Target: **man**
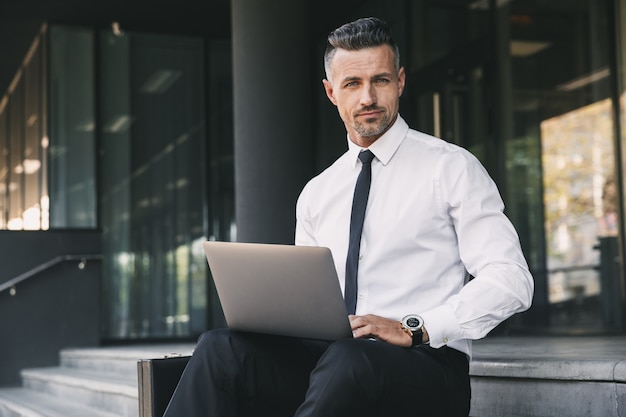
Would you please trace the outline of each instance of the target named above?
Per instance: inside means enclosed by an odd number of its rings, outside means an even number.
[[[349,149],[336,162],[306,185],[297,203],[296,244],[325,246],[331,248],[345,296],[354,338],[333,342],[313,341],[219,330],[204,333],[165,416],[246,416],[250,415],[342,417],[361,416],[468,416],[470,400],[469,372],[470,340],[480,338],[512,314],[529,308],[534,287],[514,229],[503,213],[502,202],[495,185],[478,161],[462,148],[410,129],[399,115],[399,100],[405,85],[405,71],[399,64],[399,54],[386,23],[372,17],[347,24],[330,33],[325,58],[326,79],[322,82],[329,100],[336,106],[347,131]],[[468,273],[476,278],[468,282]]]

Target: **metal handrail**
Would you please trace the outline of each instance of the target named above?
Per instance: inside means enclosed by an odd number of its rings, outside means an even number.
[[[9,280],[4,283],[0,284],[0,293],[10,289],[11,295],[15,295],[16,291],[16,285],[60,263],[68,261],[80,260],[79,269],[84,269],[87,260],[101,260],[103,256],[100,254],[68,254],[55,257]]]

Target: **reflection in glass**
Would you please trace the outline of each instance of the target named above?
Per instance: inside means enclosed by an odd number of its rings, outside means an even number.
[[[50,198],[49,202],[50,224],[52,228],[97,228],[96,205],[95,118],[95,97],[94,34],[91,29],[51,26],[50,31],[50,75],[51,91],[50,104],[49,169],[50,173],[49,188]]]
[[[47,98],[46,50],[47,26],[44,25],[29,49],[9,88],[0,101],[0,229],[17,230],[45,230],[49,228],[49,219],[47,187],[48,176],[47,167]]]
[[[578,320],[595,320],[599,318],[597,312],[587,312],[584,308],[593,305],[596,309],[601,289],[598,267],[600,255],[597,249],[598,237],[617,236],[617,218],[615,194],[612,103],[609,98],[541,122],[541,132],[543,155],[543,171],[545,216],[549,281],[549,300],[551,304],[560,305],[575,303],[580,307]]]
[[[125,32],[121,37],[108,31],[100,33],[101,63],[101,78],[100,117],[102,121],[100,153],[101,181],[102,186],[100,206],[103,226],[104,272],[105,337],[115,339],[187,336],[199,333],[207,328],[207,269],[205,257],[198,249],[199,242],[206,240],[204,212],[206,198],[205,175],[205,115],[203,97],[203,43],[201,39]]]

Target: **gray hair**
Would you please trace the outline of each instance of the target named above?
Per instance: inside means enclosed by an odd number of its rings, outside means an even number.
[[[384,45],[389,45],[394,53],[395,67],[397,71],[400,69],[400,58],[399,49],[391,34],[391,30],[386,22],[373,17],[359,19],[353,22],[347,23],[331,32],[328,36],[326,50],[324,56],[324,65],[327,79],[330,80],[330,68],[331,62],[337,49],[342,49],[354,51]]]

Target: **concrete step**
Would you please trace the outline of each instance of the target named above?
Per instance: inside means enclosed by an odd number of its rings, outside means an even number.
[[[27,389],[21,388],[6,388],[0,390],[0,416],[5,417],[119,417],[118,415],[106,412],[69,401],[65,398],[61,398]]]
[[[22,380],[22,387],[12,387],[0,389],[0,417],[138,417],[137,361],[140,359],[157,358],[175,353],[182,354],[191,354],[194,346],[190,344],[170,344],[172,345],[130,346],[101,348],[67,349],[60,352],[60,366],[54,367],[26,369],[21,372]]]
[[[141,359],[156,358],[172,354],[181,354],[188,355],[193,352],[194,345],[190,344],[164,344],[160,345],[120,346],[95,348],[69,349],[64,349],[60,354],[60,363],[62,367],[99,371],[111,373],[130,378],[136,381],[137,375],[137,361]]]
[[[72,399],[73,402],[92,407],[121,416],[130,417],[137,415],[138,394],[136,381],[130,378],[106,372],[59,367],[53,368],[28,369],[21,372],[24,388],[62,398]]]

